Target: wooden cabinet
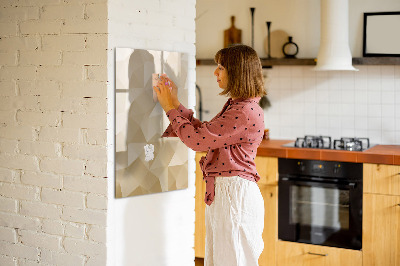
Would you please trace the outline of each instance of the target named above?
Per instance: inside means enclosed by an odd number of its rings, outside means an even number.
[[[278,183],[278,158],[266,157],[261,156],[257,156],[255,159],[255,163],[256,165],[257,171],[261,177],[259,181],[258,182],[259,185],[275,185],[275,187]]]
[[[400,196],[372,194],[364,194],[363,201],[364,206],[363,219],[363,266],[376,265],[400,266]]]
[[[348,266],[358,266],[362,265],[362,252],[355,250],[337,248],[314,245],[291,242],[283,241],[277,241],[277,266]]]
[[[255,160],[257,171],[261,177],[258,183],[260,190],[264,200],[265,215],[264,216],[264,228],[263,233],[264,249],[259,259],[259,265],[262,266],[276,265],[276,249],[277,235],[278,191],[277,182],[278,184],[278,159],[270,157],[257,156]]]
[[[264,219],[265,220],[263,233],[264,249],[259,259],[259,266],[276,265],[276,260],[275,262],[277,235],[277,199],[278,163],[277,158],[263,157],[257,156],[255,160],[257,170],[261,177],[258,183],[261,192],[264,199],[265,214]],[[205,205],[204,201],[205,189],[205,183],[202,178],[203,174],[199,166],[199,159],[207,154],[198,152],[196,155],[196,178],[195,213],[195,257],[204,258],[205,254]]]
[[[400,266],[400,166],[376,164],[364,164],[364,180],[363,211],[363,266],[387,265],[394,266]]]
[[[195,257],[204,258],[205,254],[205,205],[204,198],[206,189],[205,184],[203,180],[203,174],[199,166],[199,162],[202,156],[206,155],[205,151],[204,153],[197,152],[195,157],[196,163],[196,177],[195,184],[196,188],[195,199]]]
[[[364,193],[373,193],[389,195],[400,195],[400,166],[394,165],[372,164],[364,164],[363,167],[363,187]]]
[[[263,233],[264,249],[259,259],[259,266],[267,266],[276,265],[276,254],[277,232],[277,208],[278,196],[277,198],[278,191],[278,187],[276,186],[259,185],[264,201],[265,212],[264,219],[264,228]]]

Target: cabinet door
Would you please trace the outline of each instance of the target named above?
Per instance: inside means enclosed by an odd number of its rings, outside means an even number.
[[[259,181],[258,180],[258,184],[269,185],[277,185],[278,183],[278,158],[260,156],[256,156],[255,161],[257,171],[261,177]]]
[[[264,228],[263,233],[264,249],[259,259],[259,266],[267,266],[276,265],[276,260],[275,256],[276,254],[277,232],[277,209],[278,199],[277,195],[278,191],[278,187],[276,186],[259,185],[264,201],[265,214],[264,217]]]
[[[400,195],[400,166],[393,165],[373,164],[363,164],[363,187],[364,193],[374,193],[392,195]]]
[[[195,197],[195,257],[204,258],[205,254],[205,208],[204,197],[206,189],[205,187],[205,183],[203,180],[203,174],[199,166],[199,162],[202,156],[206,156],[206,153],[197,152],[195,157],[196,163],[196,177],[195,184],[196,188]]]
[[[363,199],[363,266],[379,266],[381,265],[400,266],[400,196],[395,196],[371,194],[364,194]]]
[[[362,266],[362,252],[360,251],[313,245],[282,241],[278,241],[277,248],[277,265],[280,266],[347,266]]]

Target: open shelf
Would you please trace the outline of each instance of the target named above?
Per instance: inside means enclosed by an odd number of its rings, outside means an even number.
[[[260,58],[263,67],[269,67],[283,65],[316,65],[316,58],[269,58],[271,59],[265,58]],[[400,65],[400,57],[363,57],[359,58],[353,58],[352,61],[353,65]],[[216,65],[213,59],[196,59],[196,65]]]

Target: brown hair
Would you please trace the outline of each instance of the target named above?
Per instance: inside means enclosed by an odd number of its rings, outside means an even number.
[[[248,46],[244,45],[234,45],[227,48],[223,48],[217,52],[214,59],[216,63],[222,65],[227,70],[228,76],[228,83],[227,88],[222,91],[219,95],[227,95],[233,98],[244,98],[261,97],[267,94],[265,90],[261,62],[255,50]]]

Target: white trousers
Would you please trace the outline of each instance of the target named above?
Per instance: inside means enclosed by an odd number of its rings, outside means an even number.
[[[262,236],[264,225],[264,201],[258,186],[256,183],[237,176],[231,177],[216,177],[215,182],[215,196],[214,200],[210,206],[206,205],[205,217],[206,233],[205,258],[205,266],[258,266],[258,259],[264,247]]]

